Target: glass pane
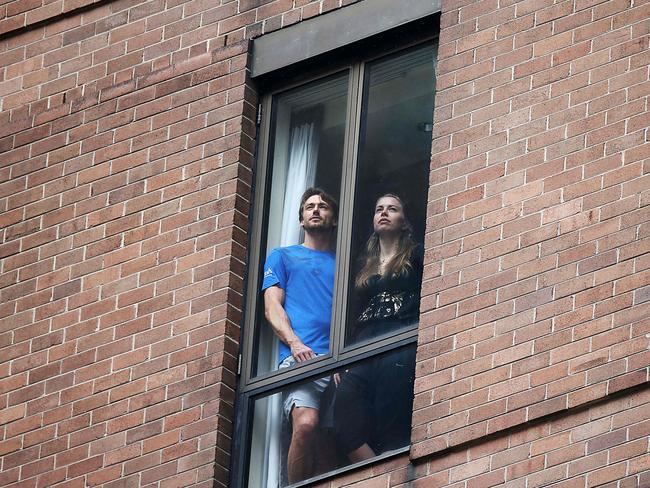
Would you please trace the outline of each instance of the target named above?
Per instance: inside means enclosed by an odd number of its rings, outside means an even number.
[[[346,345],[353,344],[392,334],[417,325],[422,271],[422,246],[426,216],[426,201],[431,144],[434,84],[434,54],[432,46],[425,46],[369,63],[365,70],[363,107],[355,194],[351,256],[354,264],[350,274],[346,331]],[[393,196],[379,198],[388,194]]]
[[[329,250],[301,246],[305,238],[305,228],[310,229],[312,218],[308,219],[303,226],[299,218],[300,201],[304,191],[310,187],[320,187],[338,202],[340,190],[349,74],[345,72],[278,94],[273,101],[269,159],[271,167],[271,181],[265,238],[264,267],[263,287],[257,321],[254,375],[260,375],[277,369],[279,364],[289,353],[287,346],[276,337],[276,330],[265,318],[263,309],[268,287],[280,288],[283,293],[282,309],[287,313],[290,326],[304,344],[318,354],[327,354],[329,350],[330,325],[335,262],[333,250],[336,237],[335,217],[319,223],[328,226],[331,245]],[[309,303],[304,299],[307,293],[311,296]]]
[[[334,375],[330,373],[320,378],[288,386],[281,392],[255,400],[253,410],[253,428],[249,467],[248,487],[253,488],[275,488],[298,482],[405,447],[409,445],[415,362],[415,345],[409,345],[360,362]]]

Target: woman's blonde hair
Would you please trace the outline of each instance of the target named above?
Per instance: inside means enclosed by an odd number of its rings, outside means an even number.
[[[387,264],[384,270],[384,276],[395,277],[409,274],[412,270],[410,259],[416,244],[412,236],[412,228],[407,216],[403,200],[395,194],[388,193],[378,197],[378,202],[381,198],[390,197],[398,200],[402,208],[406,225],[399,237],[397,250],[394,256]],[[380,260],[380,252],[379,237],[374,230],[366,244],[363,260],[363,265],[355,280],[355,284],[356,288],[362,288],[367,286],[370,277],[378,273]]]

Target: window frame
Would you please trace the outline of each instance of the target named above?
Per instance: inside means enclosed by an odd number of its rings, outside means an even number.
[[[417,344],[418,327],[365,343],[345,345],[345,327],[348,311],[346,306],[351,268],[351,242],[363,103],[365,66],[372,61],[394,54],[427,45],[437,51],[439,14],[434,14],[387,33],[305,61],[253,80],[256,85],[267,87],[260,99],[257,129],[256,162],[251,191],[252,196],[246,284],[236,400],[236,414],[232,442],[233,461],[232,478],[233,486],[242,487],[247,484],[254,405],[256,398],[279,392],[288,385],[323,376],[331,371],[358,363],[382,353]],[[340,207],[336,240],[338,244],[330,337],[330,353],[298,367],[254,375],[256,348],[256,322],[263,296],[259,289],[266,246],[267,207],[272,181],[272,164],[269,157],[272,133],[273,101],[275,95],[347,70],[349,73],[340,196]],[[408,451],[410,446],[379,454],[373,459],[342,467],[316,477],[322,479]],[[303,482],[290,486],[302,486]],[[413,30],[413,24],[420,25]]]
[[[307,78],[274,89],[263,95],[260,105],[261,113],[257,153],[257,168],[252,190],[254,195],[245,306],[243,344],[241,358],[241,393],[264,387],[297,376],[293,369],[253,375],[254,368],[256,321],[262,298],[259,287],[263,261],[262,253],[266,243],[265,231],[268,215],[265,211],[271,184],[272,165],[269,161],[269,152],[273,111],[272,103],[275,96],[284,92],[347,70],[349,74],[347,97],[346,119],[347,123],[344,144],[340,194],[345,196],[339,203],[340,207],[336,240],[339,244],[351,241],[355,194],[355,179],[357,171],[362,112],[365,68],[367,64],[384,57],[426,45],[435,46],[436,35],[426,39],[422,39],[365,57],[359,56],[361,60],[320,71]],[[348,311],[346,305],[351,267],[351,256],[349,245],[342,249],[338,247],[330,335],[330,353],[300,366],[300,372],[325,369],[346,360],[406,339],[416,340],[417,328],[406,330],[394,335],[366,343],[345,346],[344,328]]]

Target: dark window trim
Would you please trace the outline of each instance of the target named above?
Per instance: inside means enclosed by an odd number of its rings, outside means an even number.
[[[308,371],[302,372],[282,381],[278,381],[265,387],[238,394],[238,413],[233,430],[233,469],[231,483],[234,487],[244,487],[248,481],[248,469],[250,461],[251,448],[247,449],[252,441],[252,426],[255,399],[280,392],[288,385],[310,380],[329,374],[346,367],[353,366],[368,359],[397,349],[409,347],[417,347],[417,337],[392,342],[383,347],[373,349],[362,354],[335,362],[328,370]],[[309,485],[316,481],[321,481],[397,455],[408,453],[411,445],[385,452],[373,458],[336,469],[285,487],[288,488],[296,488]],[[240,433],[245,435],[236,435]]]
[[[299,488],[305,486],[311,486],[312,483],[316,482],[320,482],[337,476],[384,460],[399,455],[409,453],[411,447],[407,446],[382,453],[373,458],[355,463],[308,479],[285,487],[286,488]]]
[[[255,40],[253,45],[251,69],[252,76],[256,77],[306,60],[368,38],[441,11],[441,0],[409,0],[407,9],[402,1],[391,0],[366,0],[299,23],[287,28],[270,33]]]
[[[418,18],[410,23],[379,33],[375,36],[357,41],[319,55],[308,58],[279,69],[253,77],[251,80],[257,87],[261,87],[264,94],[273,94],[279,91],[284,91],[343,69],[357,62],[368,62],[396,51],[400,51],[433,39],[437,39],[439,30],[439,12],[425,17]],[[264,37],[253,40],[253,52],[257,41],[261,41]],[[372,56],[368,54],[373,52],[378,54]]]
[[[300,368],[299,373],[293,368],[292,374],[284,376],[280,379],[274,378],[274,382],[268,382],[261,386],[249,389],[245,392],[252,398],[262,397],[271,394],[280,392],[287,386],[309,380],[318,378],[332,373],[341,368],[353,365],[375,356],[413,344],[417,344],[417,337],[415,333],[409,336],[398,339],[391,337],[389,341],[379,346],[374,343],[372,347],[354,355],[350,355],[344,358],[327,362],[327,366],[323,366],[323,362],[313,362],[319,366],[315,368]]]

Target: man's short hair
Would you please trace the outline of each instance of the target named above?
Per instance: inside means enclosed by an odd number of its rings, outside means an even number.
[[[335,219],[338,219],[338,203],[336,199],[323,190],[319,188],[315,187],[309,187],[303,194],[301,198],[300,205],[298,210],[299,216],[299,221],[302,222],[303,220],[303,208],[307,200],[312,196],[317,195],[332,208],[333,213]]]

